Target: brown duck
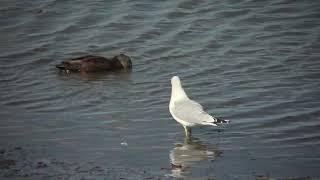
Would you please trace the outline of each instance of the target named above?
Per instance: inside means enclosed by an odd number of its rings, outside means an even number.
[[[68,73],[71,71],[74,72],[82,72],[86,73],[91,72],[115,71],[120,70],[128,70],[132,68],[132,63],[130,57],[127,56],[123,54],[122,54],[115,56],[111,59],[99,56],[89,55],[71,59],[64,61],[60,64],[56,65],[56,67]]]

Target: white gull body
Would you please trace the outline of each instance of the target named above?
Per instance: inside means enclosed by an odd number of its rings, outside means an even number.
[[[171,97],[169,106],[169,110],[173,118],[183,126],[185,130],[186,135],[188,138],[191,134],[191,130],[190,128],[191,126],[200,125],[206,125],[217,126],[216,123],[218,123],[218,119],[214,117],[213,117],[204,111],[202,106],[198,103],[188,98],[181,84],[180,78],[178,76],[174,76],[171,78],[171,82],[172,88]],[[226,122],[228,121],[226,120],[222,120]]]

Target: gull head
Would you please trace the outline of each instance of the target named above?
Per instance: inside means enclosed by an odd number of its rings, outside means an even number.
[[[173,76],[171,79],[172,91],[171,98],[171,102],[175,101],[176,100],[184,98],[188,98],[185,92],[182,87],[180,79],[178,76]]]
[[[178,76],[174,76],[171,78],[171,82],[172,86],[180,85],[181,87],[181,82],[179,77]]]

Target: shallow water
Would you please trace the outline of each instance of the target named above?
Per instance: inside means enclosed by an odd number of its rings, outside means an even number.
[[[193,179],[211,178],[222,179],[253,179],[261,174],[272,178],[295,177],[305,177],[320,178],[320,101],[319,97],[320,41],[320,1],[304,1],[282,0],[258,1],[249,0],[235,1],[193,1],[189,0],[169,1],[64,1],[58,0],[32,1],[3,0],[0,9],[0,146],[3,151],[1,159],[16,159],[18,170],[8,175],[8,168],[0,169],[1,175],[13,180],[24,175],[22,171],[31,179],[46,177],[56,178],[65,172],[72,178],[126,178],[130,179],[183,177]],[[168,109],[170,94],[170,78],[174,75],[179,75],[187,93],[191,98],[201,103],[210,114],[230,119],[232,123],[218,127],[199,127],[192,129],[195,139],[191,142],[185,142],[182,127],[171,118]],[[65,59],[91,53],[110,57],[122,52],[132,57],[133,69],[131,73],[90,74],[86,76],[78,74],[64,74],[55,69],[54,65]],[[27,167],[20,164],[45,159],[50,168],[43,168],[41,175],[34,173],[34,166]],[[112,174],[82,173],[74,169],[83,168],[88,172],[98,165]],[[74,170],[63,169],[59,161],[73,164]],[[178,162],[183,168],[171,168],[171,162]]]

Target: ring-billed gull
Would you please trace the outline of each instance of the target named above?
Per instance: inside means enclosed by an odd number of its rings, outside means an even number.
[[[206,125],[217,126],[217,123],[227,123],[230,121],[214,117],[205,112],[200,104],[188,98],[181,84],[180,78],[178,76],[174,76],[171,78],[171,82],[172,88],[171,97],[169,106],[169,110],[173,118],[183,126],[185,131],[186,137],[190,137],[191,135],[191,127],[197,125]]]

